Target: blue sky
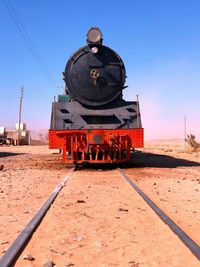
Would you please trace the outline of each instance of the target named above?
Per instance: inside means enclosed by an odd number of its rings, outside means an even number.
[[[186,113],[188,133],[194,133],[200,140],[200,26],[200,1],[159,0],[97,1],[38,0],[31,1],[19,0],[0,0],[0,32],[1,36],[0,49],[0,124],[12,128],[18,120],[19,98],[19,89],[22,84],[25,88],[24,93],[22,118],[29,129],[48,129],[50,120],[51,104],[54,95],[59,94],[60,86],[64,86],[62,79],[62,72],[69,57],[76,49],[85,44],[87,30],[92,26],[97,26],[103,31],[104,44],[111,47],[118,52],[124,61],[128,77],[126,83],[129,87],[123,92],[126,100],[135,100],[138,93],[146,139],[183,137],[184,117]],[[5,2],[14,6],[16,12],[53,79],[58,87],[52,86],[33,56],[6,8]]]

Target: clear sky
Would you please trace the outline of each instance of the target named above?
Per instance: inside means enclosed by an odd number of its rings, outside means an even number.
[[[54,95],[58,94],[64,84],[62,80],[62,72],[69,57],[74,51],[86,43],[86,34],[88,29],[93,26],[99,27],[103,31],[104,44],[111,47],[120,54],[125,64],[128,78],[126,83],[129,87],[123,92],[126,100],[135,100],[138,93],[139,95],[143,124],[146,140],[150,139],[183,137],[184,131],[184,114],[187,118],[187,132],[195,134],[200,140],[200,1],[196,0],[123,0],[98,1],[64,0],[0,0],[0,126],[13,127],[18,119],[20,85],[24,85],[24,91],[22,120],[27,123],[28,129],[48,129],[50,120],[51,104]],[[9,7],[15,19],[17,15],[38,53],[34,56],[19,30],[12,18],[7,7]],[[34,59],[39,55],[42,61]]]

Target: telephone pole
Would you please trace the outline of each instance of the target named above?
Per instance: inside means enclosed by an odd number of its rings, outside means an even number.
[[[18,138],[17,145],[20,145],[20,129],[21,121],[22,107],[22,101],[24,92],[24,88],[25,87],[21,86],[21,90],[20,93],[21,91],[20,98],[19,112],[18,127]]]
[[[184,147],[186,152],[186,137],[187,131],[187,127],[186,123],[187,123],[186,119],[186,115],[185,113],[184,120]]]

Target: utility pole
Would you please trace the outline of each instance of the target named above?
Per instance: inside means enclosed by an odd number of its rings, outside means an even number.
[[[186,150],[186,133],[187,129],[186,124],[187,123],[186,118],[186,114],[184,117],[184,142],[185,152]]]
[[[20,145],[20,129],[21,121],[22,107],[22,101],[24,92],[24,88],[22,85],[21,87],[20,101],[19,112],[18,127],[18,136],[17,145]]]

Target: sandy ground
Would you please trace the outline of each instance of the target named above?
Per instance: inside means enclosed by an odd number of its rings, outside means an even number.
[[[128,266],[132,267],[151,266],[200,266],[199,262],[193,255],[120,176],[117,170],[94,168],[82,169],[74,173],[62,191],[19,259],[15,266],[43,266],[44,262],[52,261],[58,266]],[[200,245],[200,206],[199,202],[200,192],[200,158],[198,153],[185,153],[181,147],[169,144],[147,144],[144,150],[135,154],[131,164],[125,167],[124,171],[180,226]],[[45,147],[0,147],[0,164],[4,164],[4,170],[0,172],[0,255],[2,256],[18,234],[28,222],[54,188],[68,172],[68,168],[62,164],[60,154],[54,154]],[[36,259],[33,261],[22,260],[24,254],[30,254]]]
[[[0,254],[1,256],[14,240],[18,234],[28,222],[36,211],[40,208],[41,205],[46,199],[57,184],[66,173],[67,169],[61,162],[60,155],[53,154],[46,148],[48,147],[0,147],[0,165],[3,164],[4,168],[0,173]]]

